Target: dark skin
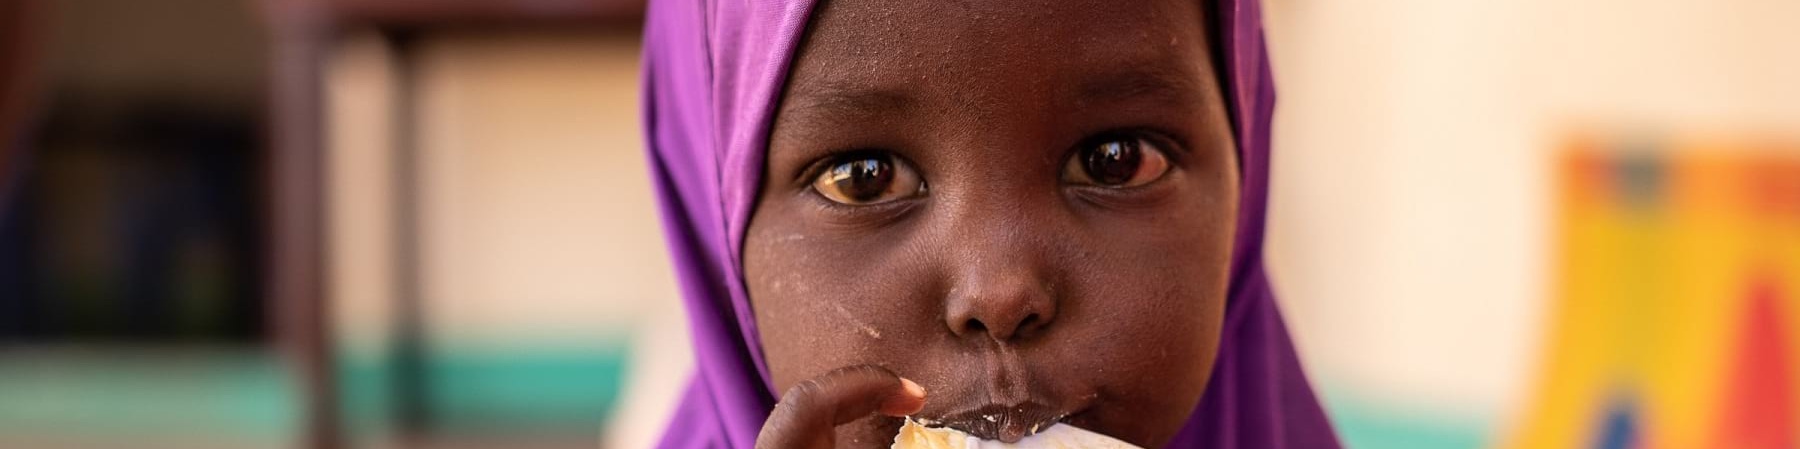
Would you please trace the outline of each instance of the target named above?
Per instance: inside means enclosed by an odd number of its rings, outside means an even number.
[[[764,180],[746,238],[743,264],[773,384],[785,393],[763,429],[757,445],[768,448],[887,447],[906,415],[928,419],[989,439],[1014,441],[1061,421],[1145,447],[1160,447],[1175,435],[1198,403],[1213,367],[1226,296],[1238,194],[1235,146],[1209,51],[1202,4],[1192,0],[1103,1],[1099,0],[925,2],[829,0],[819,5],[793,66],[773,126]]]

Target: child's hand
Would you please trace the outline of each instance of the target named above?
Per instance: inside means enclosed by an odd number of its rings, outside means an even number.
[[[884,415],[900,417],[919,412],[924,407],[925,391],[918,384],[900,377],[888,369],[871,365],[860,365],[838,369],[795,385],[786,392],[777,404],[758,436],[756,447],[760,449],[783,449],[787,448],[822,449],[835,447],[834,428],[877,412]]]

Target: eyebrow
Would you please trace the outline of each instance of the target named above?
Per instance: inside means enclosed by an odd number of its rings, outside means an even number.
[[[904,116],[918,107],[918,102],[913,95],[896,88],[873,88],[845,82],[823,82],[796,92],[785,102],[777,116],[777,123],[824,125],[860,123],[882,117]],[[1063,101],[1074,101],[1076,107],[1145,99],[1162,106],[1191,107],[1203,100],[1201,86],[1192,74],[1186,73],[1179,68],[1157,63],[1125,64],[1129,68],[1085,76],[1073,90],[1063,94]]]
[[[1177,104],[1195,104],[1202,99],[1200,85],[1192,74],[1185,73],[1177,68],[1150,64],[1138,64],[1128,69],[1104,73],[1088,78],[1082,82],[1074,93],[1078,105],[1085,105],[1143,98],[1152,98],[1160,103]]]
[[[776,116],[778,121],[792,121],[798,123],[839,123],[873,117],[903,114],[914,108],[916,103],[913,97],[899,90],[885,89],[873,89],[842,83],[824,83],[796,93]]]

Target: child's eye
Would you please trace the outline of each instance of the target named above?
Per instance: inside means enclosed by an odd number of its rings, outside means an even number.
[[[1078,184],[1108,187],[1134,187],[1144,185],[1159,179],[1169,170],[1170,164],[1165,152],[1152,141],[1140,137],[1120,136],[1087,142],[1071,158],[1064,167],[1063,177],[1065,181]]]
[[[865,154],[833,160],[812,181],[811,187],[822,196],[834,202],[849,205],[870,205],[884,203],[917,195],[925,191],[925,185],[918,172],[909,165],[886,154],[869,155]]]

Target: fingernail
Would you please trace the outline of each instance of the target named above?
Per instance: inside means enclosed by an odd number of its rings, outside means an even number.
[[[901,381],[906,394],[912,397],[921,398],[925,397],[925,391],[922,386],[908,379],[900,378]]]

